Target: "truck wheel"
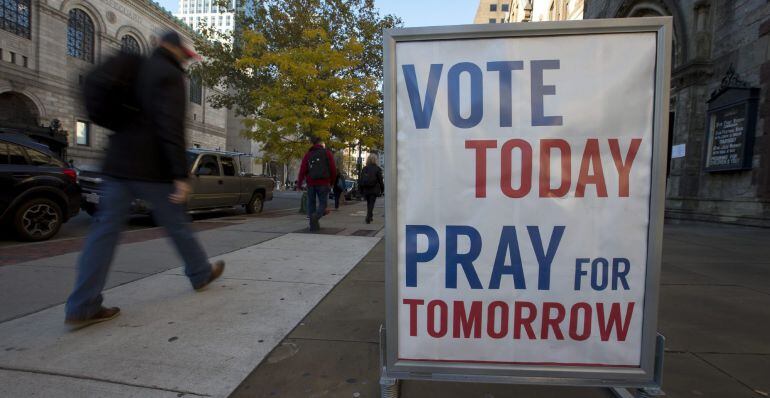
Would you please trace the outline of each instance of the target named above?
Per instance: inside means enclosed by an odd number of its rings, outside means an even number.
[[[248,214],[261,213],[263,209],[264,199],[262,193],[255,193],[252,197],[250,201],[246,206],[245,209]]]
[[[34,198],[24,203],[17,208],[14,219],[14,225],[17,233],[20,239],[28,241],[41,241],[49,239],[55,235],[59,230],[63,221],[62,211],[59,205],[50,199],[42,198]]]

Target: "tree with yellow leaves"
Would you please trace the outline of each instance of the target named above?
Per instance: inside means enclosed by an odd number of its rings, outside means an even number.
[[[323,138],[329,147],[337,149],[360,143],[364,148],[375,149],[382,148],[382,30],[400,25],[400,20],[392,16],[381,17],[371,0],[250,0],[239,7],[233,36],[212,40],[216,34],[211,31],[195,45],[205,59],[192,72],[202,76],[206,85],[224,87],[224,94],[212,97],[212,105],[232,108],[243,117],[243,134],[261,143],[266,157],[271,160],[286,161],[300,157],[308,148],[308,138],[315,136]]]

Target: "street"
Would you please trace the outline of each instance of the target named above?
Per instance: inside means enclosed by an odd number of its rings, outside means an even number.
[[[78,215],[62,225],[59,232],[50,242],[86,236],[92,221],[92,217],[82,210]],[[288,191],[275,191],[273,200],[265,202],[263,212],[255,217],[299,208],[299,200],[302,192]],[[225,217],[242,216],[247,216],[243,208],[239,206],[231,210],[197,213],[192,216],[193,221],[201,221],[214,220]],[[134,231],[156,227],[149,216],[132,216],[126,226],[125,231]],[[0,248],[12,246],[24,247],[27,243],[18,241],[6,230],[0,236]]]

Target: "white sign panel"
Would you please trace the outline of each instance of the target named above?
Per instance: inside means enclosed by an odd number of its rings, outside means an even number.
[[[397,360],[551,366],[640,367],[652,176],[654,103],[657,38],[654,32],[395,42],[395,124],[397,165],[396,214],[397,318]]]

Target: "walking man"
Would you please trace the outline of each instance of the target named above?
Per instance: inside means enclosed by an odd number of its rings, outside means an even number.
[[[373,221],[373,211],[377,197],[384,193],[384,185],[382,169],[378,165],[378,159],[376,154],[372,153],[367,158],[366,165],[361,171],[359,177],[359,188],[361,195],[367,200],[367,215],[365,221],[368,224]]]
[[[184,263],[185,273],[195,290],[202,290],[223,273],[225,262],[219,261],[212,265],[189,227],[185,207],[190,188],[187,181],[189,168],[185,154],[185,107],[186,101],[183,64],[197,54],[183,46],[177,32],[167,32],[160,40],[159,46],[139,68],[136,80],[139,114],[117,129],[110,139],[103,171],[109,178],[105,183],[105,192],[79,261],[76,284],[67,301],[65,322],[74,329],[115,318],[121,310],[116,307],[103,307],[102,293],[122,227],[128,217],[132,200],[137,198],[151,203],[155,221],[166,229]]]
[[[297,189],[301,189],[306,179],[308,188],[307,203],[308,216],[310,221],[310,231],[317,231],[320,229],[319,220],[325,213],[331,185],[337,175],[337,171],[333,155],[325,146],[323,140],[318,137],[314,137],[311,141],[313,145],[304,156],[301,164],[297,182]],[[316,198],[318,203],[316,207]]]

